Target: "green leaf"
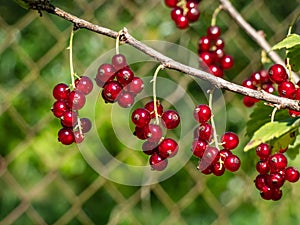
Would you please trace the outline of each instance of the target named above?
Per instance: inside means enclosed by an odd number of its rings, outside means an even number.
[[[273,110],[273,107],[267,106],[262,101],[258,103],[257,102],[253,111],[250,115],[250,118],[247,123],[246,130],[246,134],[248,137],[252,137],[255,131],[256,131],[265,124],[271,121],[271,114]],[[275,121],[280,121],[289,118],[289,115],[287,110],[281,110],[276,112],[275,117]]]
[[[287,154],[291,159],[295,159],[298,154],[299,154],[300,144],[300,135],[297,135],[299,132],[299,130],[297,130],[295,139],[294,144],[293,142],[292,146],[289,146],[289,148],[287,152]]]
[[[294,72],[298,72],[300,69],[300,45],[299,45],[297,46],[296,46],[288,50],[287,57],[288,58],[290,59],[290,64],[292,65],[292,69]]]
[[[28,1],[20,0],[14,0],[15,2],[23,8],[25,9],[29,9],[30,5],[29,7]]]
[[[294,141],[295,142],[297,134],[298,134],[298,130],[296,129],[297,130],[293,131],[287,133],[283,135],[277,139],[274,139],[270,144],[273,152],[277,152],[281,149],[285,149],[288,148],[289,145],[293,145]]]
[[[296,131],[300,125],[300,119],[298,118],[291,118],[289,119],[284,121],[280,121],[270,122],[265,124],[256,131],[253,136],[249,142],[245,147],[244,151],[248,151],[255,148],[260,144],[262,143],[271,142],[276,143],[276,141],[280,141],[277,145],[279,148],[281,145],[285,145],[288,140],[288,136],[284,137],[284,135],[290,135],[291,133]],[[292,141],[292,135],[291,137],[290,141]],[[283,139],[278,139],[281,138]]]
[[[272,47],[272,50],[276,50],[284,48],[288,49],[293,47],[297,45],[300,45],[300,35],[296,34],[291,34],[289,35],[281,41]]]

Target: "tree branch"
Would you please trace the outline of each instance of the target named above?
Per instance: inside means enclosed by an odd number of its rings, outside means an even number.
[[[40,11],[38,12],[45,11],[60,17],[73,23],[75,28],[82,28],[116,39],[121,34],[120,40],[130,45],[153,58],[160,63],[166,68],[175,70],[207,81],[216,87],[265,101],[273,104],[282,109],[287,108],[300,111],[300,102],[298,101],[280,97],[268,93],[262,90],[258,91],[243,87],[243,86],[235,84],[218,77],[212,75],[204,71],[187,66],[172,59],[164,55],[139,41],[129,34],[125,28],[120,33],[110,29],[96,25],[75,16],[59,8],[52,5],[47,1],[45,5],[38,1],[34,1],[31,5],[31,8]],[[248,31],[251,36],[265,50],[270,53],[267,49],[271,49],[269,45],[262,37],[254,37],[259,36],[252,27],[249,27],[242,18],[234,9],[232,5],[226,0],[220,0],[224,7],[228,12],[233,13],[232,16],[236,16],[236,19],[242,27]],[[271,54],[273,61],[278,60],[275,54]],[[39,2],[39,4],[35,4],[35,2]]]

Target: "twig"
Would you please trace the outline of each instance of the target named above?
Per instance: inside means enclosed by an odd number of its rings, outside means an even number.
[[[162,64],[166,68],[175,70],[207,81],[216,87],[222,89],[248,96],[268,102],[278,106],[281,109],[287,108],[300,111],[300,101],[279,97],[268,93],[262,90],[258,91],[247,88],[244,87],[214,76],[204,71],[187,66],[176,61],[164,55],[148,46],[137,40],[127,32],[127,29],[123,29],[120,33],[107,28],[96,25],[75,16],[61,9],[50,4],[46,4],[44,5],[40,4],[38,9],[58,16],[73,23],[78,28],[82,28],[110,37],[116,39],[118,35],[122,35],[122,41],[130,45],[151,57]],[[267,51],[274,62],[281,62],[281,59],[277,57],[275,51],[274,53],[270,52],[270,46],[263,37],[258,35],[256,31],[248,24],[244,20],[235,10],[231,4],[226,0],[219,0],[223,4],[224,10],[237,17],[235,19],[249,34],[261,47]]]

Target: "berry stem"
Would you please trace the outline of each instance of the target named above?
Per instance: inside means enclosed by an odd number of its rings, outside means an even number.
[[[186,3],[186,0],[180,0],[177,4],[177,6],[183,9],[183,15],[186,15],[189,10],[186,5],[187,1]]]
[[[278,105],[274,105],[274,108],[271,115],[271,122],[274,122],[275,118],[275,115],[277,111],[279,108],[279,106]]]
[[[156,88],[156,81],[158,73],[160,70],[164,69],[164,67],[161,63],[156,69],[152,80],[150,81],[153,82],[153,95],[154,107],[154,111],[156,120],[156,124],[159,124],[159,116],[157,110],[157,103]]]
[[[214,11],[213,13],[211,22],[211,26],[215,26],[216,24],[216,20],[218,15],[223,8],[223,5],[219,5]]]
[[[120,36],[122,32],[122,31],[123,30],[119,31],[117,36],[116,39],[116,45],[115,46],[116,50],[116,54],[117,56],[120,52],[119,53],[119,48]]]
[[[219,145],[217,136],[215,123],[214,121],[214,117],[213,112],[211,118],[211,123],[213,130],[213,137],[215,145],[216,148],[219,149]],[[209,96],[209,106],[212,111],[213,94],[214,90],[213,88],[212,90],[208,90]]]
[[[72,84],[71,84],[73,89],[75,89],[75,76],[73,64],[73,51],[72,46],[73,44],[74,30],[73,28],[70,35],[70,40],[68,50],[69,50],[69,54],[70,68],[71,80]]]

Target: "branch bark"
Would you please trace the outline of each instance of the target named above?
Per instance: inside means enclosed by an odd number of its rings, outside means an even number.
[[[60,17],[73,23],[75,28],[83,28],[99,34],[107,36],[115,39],[120,35],[120,40],[130,45],[153,58],[166,68],[175,70],[207,81],[216,87],[265,101],[275,105],[281,109],[288,108],[294,110],[300,111],[300,102],[296,100],[293,100],[277,96],[268,93],[262,90],[258,91],[243,87],[218,77],[216,77],[204,71],[187,66],[176,61],[168,57],[137,40],[127,32],[127,29],[123,29],[120,33],[115,31],[92,23],[77,17],[51,4],[47,1],[43,5],[40,1],[31,2],[31,8],[39,11],[40,12],[44,11]],[[244,28],[249,35],[264,49],[268,52],[272,60],[279,63],[283,61],[274,53],[270,52],[270,46],[262,36],[258,35],[256,31],[249,25],[227,0],[218,0],[223,4],[224,8],[237,22],[240,26]],[[39,2],[39,4],[35,4],[35,2]]]

